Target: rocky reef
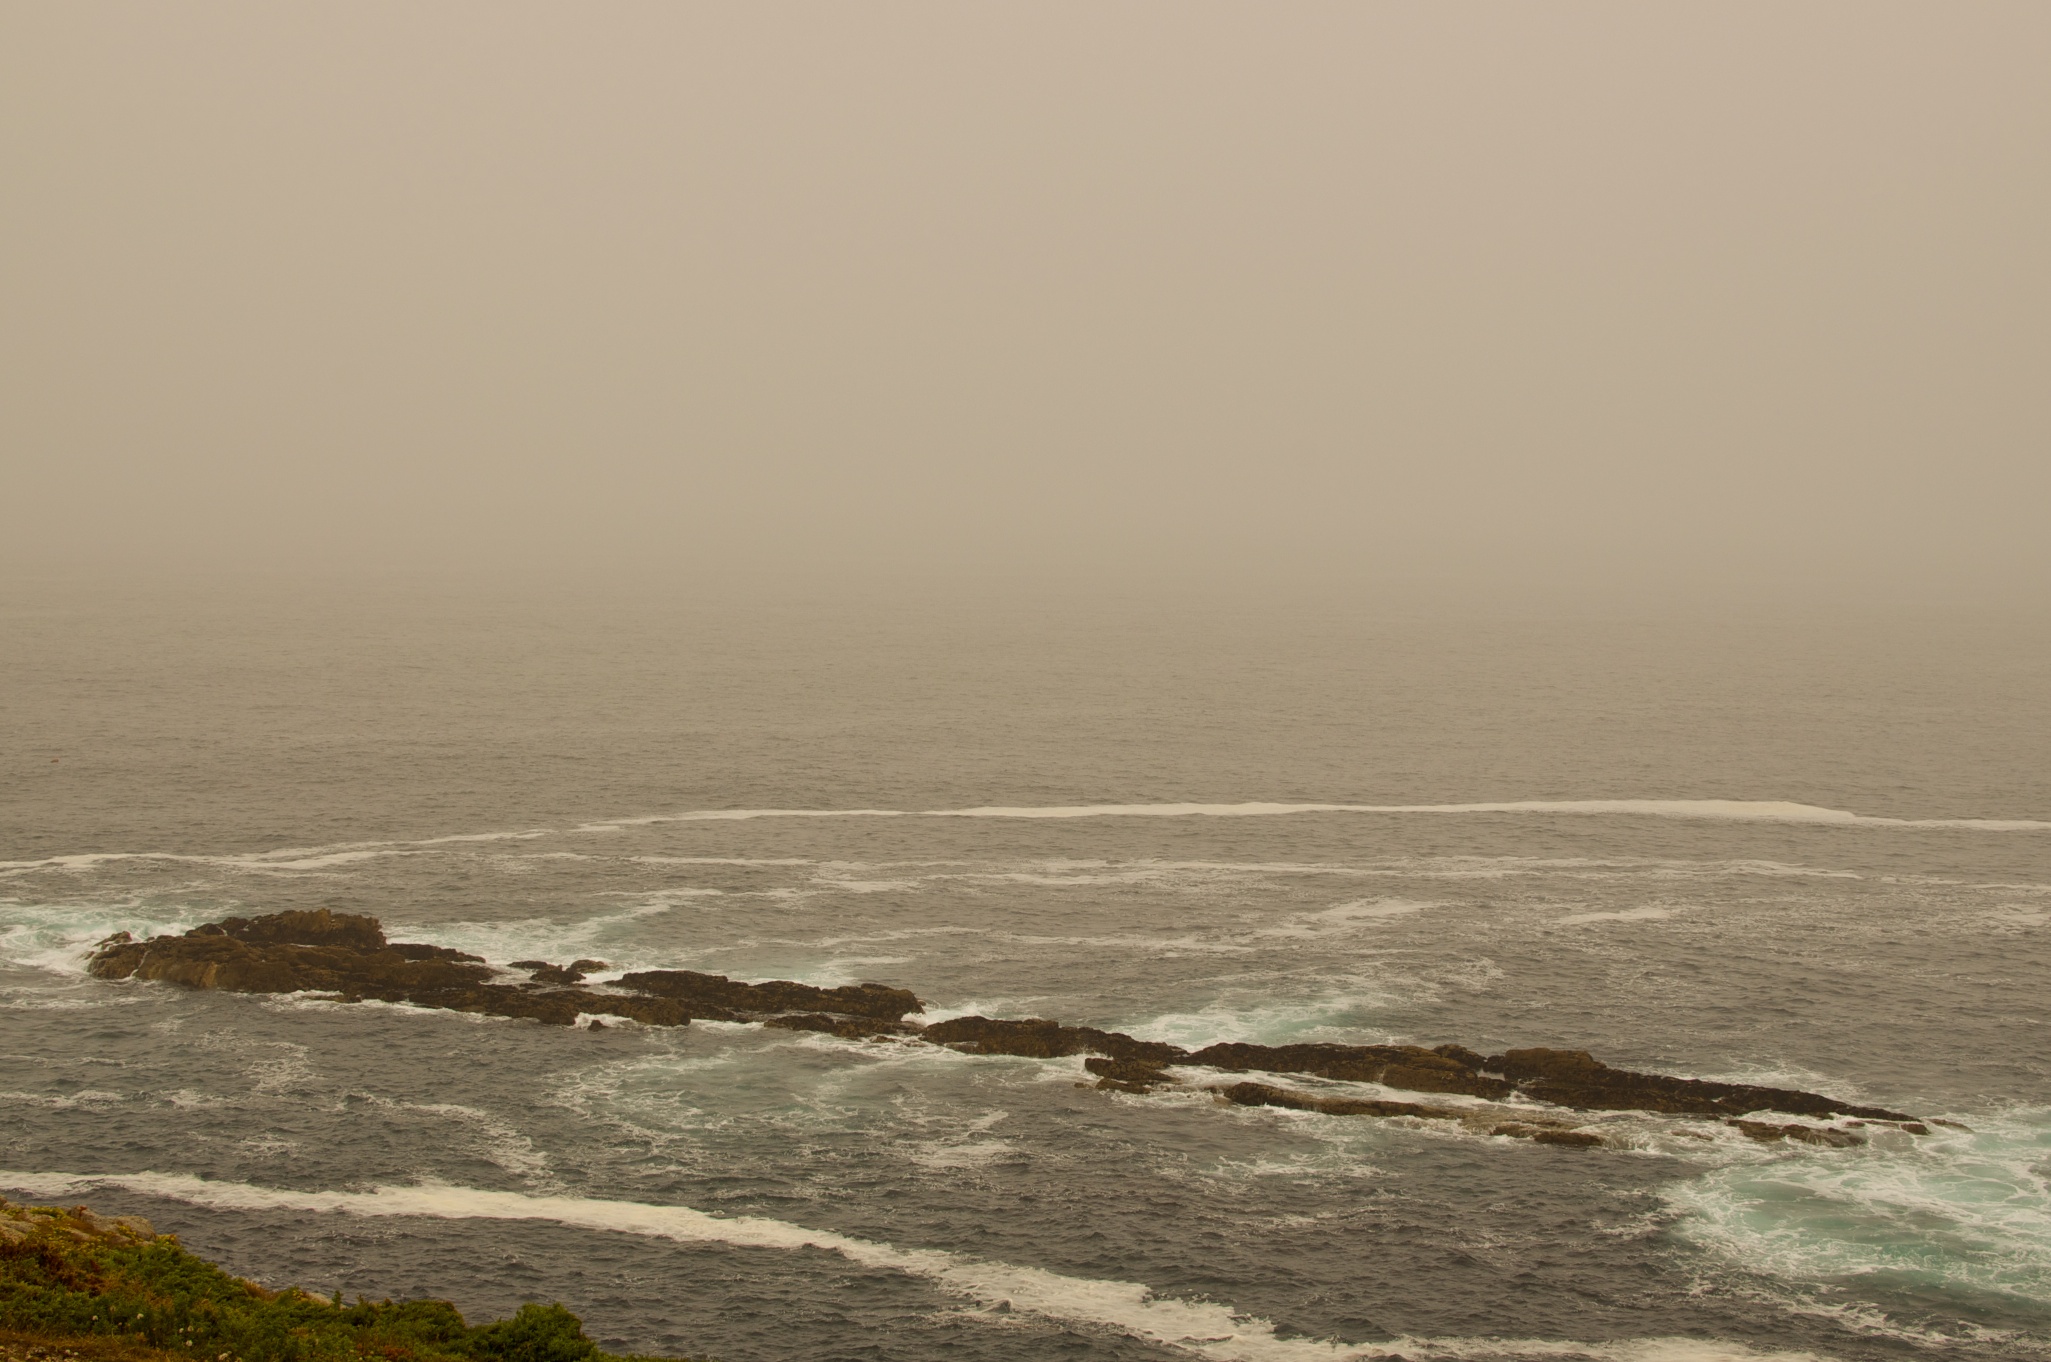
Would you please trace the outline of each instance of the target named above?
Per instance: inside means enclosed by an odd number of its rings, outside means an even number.
[[[824,988],[784,980],[752,983],[686,970],[631,971],[608,983],[586,984],[607,965],[599,960],[513,962],[528,977],[516,981],[474,955],[432,945],[389,942],[376,918],[323,911],[224,919],[178,936],[136,941],[124,933],[100,943],[87,967],[98,978],[160,980],[197,988],[253,993],[312,992],[351,1002],[370,999],[564,1024],[610,1016],[657,1026],[682,1026],[694,1019],[742,1022],[857,1039],[899,1038],[973,1053],[1045,1059],[1081,1056],[1099,1088],[1141,1094],[1182,1081],[1170,1069],[1291,1075],[1472,1099],[1481,1103],[1422,1103],[1321,1093],[1246,1081],[1208,1087],[1223,1103],[1312,1111],[1330,1115],[1448,1120],[1492,1134],[1576,1147],[1603,1143],[1602,1136],[1557,1113],[1632,1111],[1725,1121],[1753,1139],[1839,1146],[1864,1142],[1850,1130],[1742,1119],[1756,1112],[1890,1124],[1919,1135],[1927,1128],[1901,1113],[1798,1090],[1681,1078],[1612,1068],[1583,1051],[1527,1048],[1487,1056],[1463,1046],[1220,1043],[1196,1050],[1041,1018],[1005,1019],[965,1016],[923,1026],[906,1018],[924,1009],[912,991],[873,983]]]
[[[96,978],[158,980],[229,992],[326,994],[350,1003],[368,999],[570,1025],[583,1017],[617,1016],[650,1025],[680,1026],[693,1019],[756,1020],[800,1008],[851,1013],[874,1020],[896,1021],[919,1004],[908,990],[862,985],[852,989],[821,989],[794,983],[747,984],[688,971],[658,971],[632,975],[605,990],[579,987],[589,972],[606,969],[605,962],[585,959],[563,967],[540,961],[515,962],[530,978],[512,984],[480,957],[443,947],[388,941],[377,918],[320,910],[207,923],[181,936],[135,941],[124,932],[101,943],[87,967]]]

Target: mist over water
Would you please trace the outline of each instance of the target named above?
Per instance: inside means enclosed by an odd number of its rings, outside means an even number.
[[[1356,3],[937,4],[208,4],[0,8],[0,1192],[140,1212],[241,1274],[328,1291],[447,1296],[472,1315],[560,1298],[617,1348],[770,1359],[1783,1362],[2051,1356],[2051,535],[2047,7],[1565,2],[1518,9]],[[91,980],[92,944],[242,915],[323,907],[483,956],[912,988],[937,1018],[1039,1015],[1176,1043],[1322,1041],[1584,1048],[1622,1067],[1807,1089],[1950,1122],[1845,1148],[1751,1141],[1727,1125],[1600,1113],[1601,1150],[1542,1146],[1441,1123],[1225,1106],[1192,1084],[1139,1095],[1088,1088],[1082,1066],[719,1023],[575,1030],[420,1009]]]
[[[136,1209],[255,1278],[352,1292],[451,1295],[471,1313],[559,1297],[620,1346],[771,1357],[1171,1357],[2007,1358],[2051,1352],[2051,1049],[2038,1008],[2051,903],[2048,639],[2032,621],[1472,620],[1362,611],[1282,616],[1155,602],[1036,612],[1017,601],[893,610],[344,594],[11,598],[5,682],[15,718],[0,870],[1,1180],[34,1196]],[[220,916],[316,907],[378,914],[393,934],[483,954],[914,988],[927,1015],[1042,1015],[1174,1042],[1331,1040],[1583,1047],[1620,1066],[1814,1089],[1963,1124],[1842,1149],[1753,1144],[1731,1129],[1621,1112],[1597,1118],[1613,1149],[1567,1150],[1400,1122],[1221,1107],[1194,1089],[1135,1097],[1083,1088],[1082,1066],[712,1024],[591,1033],[375,1004],[211,994],[85,978],[83,952],[110,931],[173,932]]]

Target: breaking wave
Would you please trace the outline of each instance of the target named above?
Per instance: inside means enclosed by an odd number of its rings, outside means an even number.
[[[573,830],[587,833],[664,822],[725,821],[771,818],[928,817],[1011,819],[1048,819],[1122,817],[1258,817],[1313,813],[1400,814],[1493,814],[1633,816],[1851,826],[2002,831],[2051,831],[2051,821],[2020,819],[1909,819],[1875,816],[1785,801],[1623,799],[1396,805],[1324,803],[1180,803],[1053,806],[1000,806],[923,810],[848,809],[753,809],[699,810],[588,823]]]
[[[1222,1362],[1345,1362],[1369,1359],[1583,1358],[1614,1362],[1822,1362],[1810,1352],[1760,1352],[1733,1342],[1672,1338],[1590,1342],[1530,1339],[1402,1337],[1383,1343],[1345,1343],[1279,1335],[1273,1324],[1220,1304],[1156,1296],[1142,1283],[1082,1278],[928,1249],[909,1249],[761,1217],[717,1216],[690,1208],[567,1196],[535,1196],[446,1185],[386,1186],[367,1192],[295,1191],[152,1172],[124,1175],[0,1172],[0,1185],[42,1196],[72,1197],[102,1186],[227,1211],[290,1211],[384,1217],[547,1221],[576,1228],[744,1248],[828,1250],[862,1266],[905,1272],[978,1304],[1105,1328]]]

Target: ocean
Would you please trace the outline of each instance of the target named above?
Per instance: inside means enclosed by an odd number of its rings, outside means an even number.
[[[138,592],[17,582],[0,599],[0,1191],[142,1216],[244,1276],[331,1293],[447,1297],[474,1318],[559,1299],[612,1349],[770,1359],[1602,1359],[1607,1362],[2051,1356],[2051,622],[2012,614],[1540,613],[1246,597],[976,599],[972,591],[740,603],[718,591],[237,588]],[[1572,1047],[1624,1068],[1810,1089],[1956,1123],[1840,1149],[1754,1141],[1726,1126],[1639,1113],[1596,1114],[1607,1148],[1556,1148],[1429,1123],[1224,1105],[1197,1083],[1136,1095],[1093,1088],[1079,1059],[1034,1060],[712,1022],[590,1031],[385,1004],[223,994],[88,977],[84,955],[110,932],[169,933],[229,915],[321,908],[378,915],[393,938],[552,961],[914,989],[925,1016],[1049,1017],[1192,1046],[1227,1040]]]

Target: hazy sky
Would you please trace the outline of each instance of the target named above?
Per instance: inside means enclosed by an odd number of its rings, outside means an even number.
[[[3,3],[0,18],[0,569],[17,572],[467,572],[689,579],[1275,582],[1370,587],[1441,581],[1499,589],[2051,598],[2051,4],[2029,3],[779,3]]]

